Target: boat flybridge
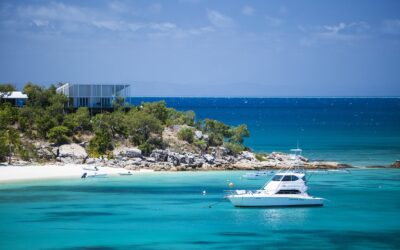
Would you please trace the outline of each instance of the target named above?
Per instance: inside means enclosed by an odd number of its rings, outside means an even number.
[[[234,206],[241,207],[263,207],[286,206],[323,206],[323,200],[325,199],[311,196],[307,193],[308,187],[307,188],[306,174],[303,168],[300,159],[301,149],[290,150],[295,153],[291,156],[292,162],[291,166],[278,172],[259,190],[254,191],[244,190],[236,190],[226,196]]]

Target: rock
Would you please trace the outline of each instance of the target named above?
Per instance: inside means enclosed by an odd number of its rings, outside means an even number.
[[[395,168],[400,168],[400,160],[396,160],[393,164],[390,165],[390,167]]]
[[[84,148],[78,144],[73,143],[71,144],[67,144],[63,145],[58,148],[58,156],[60,160],[61,161],[65,163],[82,163],[84,159],[88,156]]]
[[[205,154],[204,156],[203,154],[203,157],[206,161],[208,163],[213,164],[215,160],[215,157],[209,154]]]
[[[202,139],[203,135],[202,131],[198,130],[197,129],[194,133],[196,138],[198,139]]]
[[[146,161],[153,163],[157,162],[155,161],[157,160],[153,157],[148,157],[147,156]]]
[[[168,156],[167,161],[171,163],[175,166],[179,166],[182,161],[182,158],[184,158],[184,156],[174,152],[169,152]]]
[[[151,157],[155,159],[155,161],[159,162],[163,162],[167,161],[168,157],[168,151],[159,149],[155,149],[155,151],[154,149],[150,155],[150,157]]]
[[[114,157],[126,157],[131,158],[142,157],[142,153],[141,150],[135,147],[118,147],[120,148],[116,148],[113,152]]]
[[[52,149],[45,147],[43,147],[36,150],[38,158],[43,159],[49,160],[54,159],[56,155],[53,153]]]
[[[247,160],[252,161],[257,161],[257,160],[254,153],[247,151],[243,151],[241,154],[242,157]]]
[[[222,146],[218,146],[220,147],[215,147],[211,148],[211,154],[215,156],[215,157],[221,159],[219,158],[223,158],[223,157],[228,155],[229,153],[229,149],[226,148]]]
[[[94,164],[95,163],[95,159],[93,158],[89,158],[85,160],[87,161],[84,163],[89,164]]]

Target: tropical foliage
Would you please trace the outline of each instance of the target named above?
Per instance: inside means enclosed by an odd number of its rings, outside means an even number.
[[[234,155],[245,148],[243,145],[244,139],[250,135],[246,125],[240,125],[236,127],[231,127],[217,120],[207,119],[203,121],[196,121],[194,111],[180,111],[167,107],[164,101],[144,103],[138,106],[127,107],[121,99],[117,98],[113,104],[113,108],[107,112],[99,113],[84,107],[73,110],[67,107],[68,97],[56,92],[56,86],[44,87],[28,82],[22,91],[29,96],[25,106],[21,108],[17,108],[3,100],[0,104],[0,161],[11,160],[13,155],[18,155],[22,158],[27,159],[35,157],[34,147],[31,142],[35,140],[45,140],[58,146],[82,138],[89,141],[87,148],[90,154],[94,156],[109,154],[114,147],[123,140],[139,147],[143,153],[148,154],[155,148],[163,148],[162,132],[166,126],[183,125],[178,134],[178,138],[196,146],[202,150],[206,150],[211,146],[218,146],[225,145]],[[0,92],[2,93],[16,90],[9,84],[0,84]],[[206,136],[202,139],[196,139],[194,132],[196,129],[202,131]]]

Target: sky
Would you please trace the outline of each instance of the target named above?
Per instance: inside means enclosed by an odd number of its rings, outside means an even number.
[[[47,86],[59,82],[82,83],[132,83],[132,96],[230,96],[268,97],[281,96],[400,96],[400,1],[339,0],[335,1],[309,0],[287,1],[195,0],[143,1],[139,0],[85,1],[10,1],[0,0],[0,83],[14,83],[20,89],[27,81]]]

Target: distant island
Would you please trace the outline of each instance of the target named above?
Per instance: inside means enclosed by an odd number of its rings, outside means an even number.
[[[148,169],[160,171],[209,170],[245,169],[250,170],[288,167],[290,163],[290,155],[274,152],[270,154],[254,153],[244,145],[244,140],[251,135],[246,125],[230,126],[220,121],[211,119],[197,120],[194,111],[180,111],[167,107],[164,101],[144,103],[137,106],[127,104],[123,98],[115,98],[110,109],[101,112],[84,107],[75,108],[67,106],[68,98],[57,91],[54,85],[47,88],[28,82],[22,90],[27,96],[26,102],[20,108],[13,105],[4,97],[15,90],[13,86],[8,84],[0,84],[0,161],[10,164],[53,163],[57,162],[67,164],[91,164],[124,168],[129,170]],[[300,157],[305,168],[321,169],[336,168],[346,168],[351,166],[335,162],[313,161]]]

